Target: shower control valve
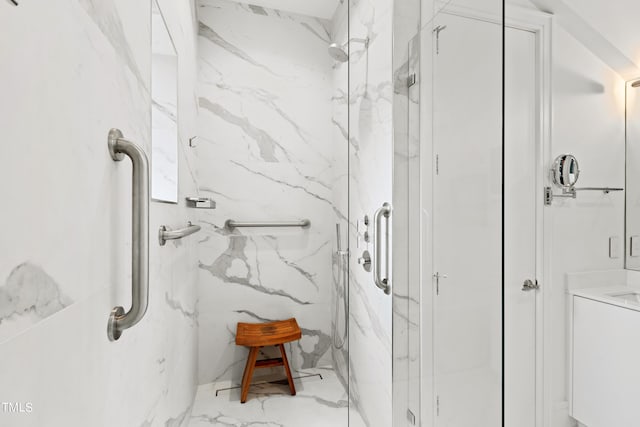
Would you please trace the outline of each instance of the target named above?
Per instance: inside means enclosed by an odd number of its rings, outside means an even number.
[[[368,250],[365,250],[362,255],[362,256],[358,258],[358,264],[362,265],[365,271],[370,272],[371,272],[372,266],[372,261],[371,256]]]

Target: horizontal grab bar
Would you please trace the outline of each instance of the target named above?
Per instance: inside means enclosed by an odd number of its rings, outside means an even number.
[[[310,219],[304,219],[297,221],[283,221],[261,222],[242,222],[229,219],[225,223],[225,227],[229,229],[244,227],[250,227],[254,228],[261,227],[299,227],[306,228],[310,227],[311,223]]]
[[[201,226],[197,225],[194,225],[190,222],[188,222],[187,227],[182,229],[176,230],[169,230],[165,225],[160,226],[159,233],[159,242],[160,246],[164,246],[167,240],[173,240],[180,239],[195,233],[201,230]]]

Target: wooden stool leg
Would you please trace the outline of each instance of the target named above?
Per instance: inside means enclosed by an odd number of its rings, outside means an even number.
[[[255,369],[256,361],[260,347],[251,347],[247,360],[243,376],[241,392],[241,403],[245,403],[247,399],[248,394],[252,378],[254,369]]]
[[[281,353],[283,363],[287,377],[291,393],[291,395],[295,396],[296,395],[296,391],[292,376],[289,365],[285,349],[284,344],[279,344],[279,348]]]

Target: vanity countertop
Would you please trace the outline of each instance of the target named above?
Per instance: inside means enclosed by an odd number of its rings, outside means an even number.
[[[609,304],[636,311],[640,311],[640,287],[635,286],[615,285],[609,285],[611,286],[580,288],[568,290],[569,294]]]

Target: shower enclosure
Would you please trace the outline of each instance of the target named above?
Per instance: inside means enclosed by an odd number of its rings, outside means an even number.
[[[324,0],[316,2],[201,0],[192,3],[163,0],[140,2],[63,0],[54,6],[26,1],[0,5],[0,26],[7,35],[0,48],[6,66],[1,68],[3,134],[9,143],[0,144],[0,158],[9,159],[1,171],[6,229],[0,266],[0,362],[0,398],[33,409],[27,413],[0,412],[0,425],[31,426],[143,425],[150,426],[246,425],[252,422],[302,426],[296,415],[335,427],[498,426],[507,411],[503,403],[510,336],[505,334],[505,228],[510,184],[504,181],[503,80],[503,0]],[[302,330],[302,340],[286,346],[294,373],[301,385],[295,398],[280,395],[269,371],[243,406],[234,398],[246,358],[246,349],[234,344],[236,322],[263,322],[295,316]],[[111,159],[106,142],[110,128],[119,128],[156,167],[164,162],[171,175],[152,171],[172,186],[165,197],[144,197],[130,187],[141,168]],[[149,286],[137,318],[121,336],[116,326],[125,309],[114,312],[108,332],[109,312],[116,306],[131,307],[132,281],[147,274]],[[160,56],[176,73],[158,99],[154,95],[161,72],[154,68],[153,56]],[[166,150],[154,146],[157,131],[172,135]],[[150,229],[148,245],[132,242],[131,235],[144,236],[141,223]],[[163,49],[150,55],[151,46],[160,24]],[[132,206],[144,206],[132,223]]]
[[[392,185],[393,215],[393,293],[390,317],[392,324],[392,397],[394,426],[500,426],[508,406],[523,403],[515,400],[503,405],[505,348],[509,349],[504,330],[504,227],[506,202],[502,169],[505,155],[503,140],[503,2],[498,0],[436,2],[414,1],[394,2],[393,43],[393,152],[387,154]]]

